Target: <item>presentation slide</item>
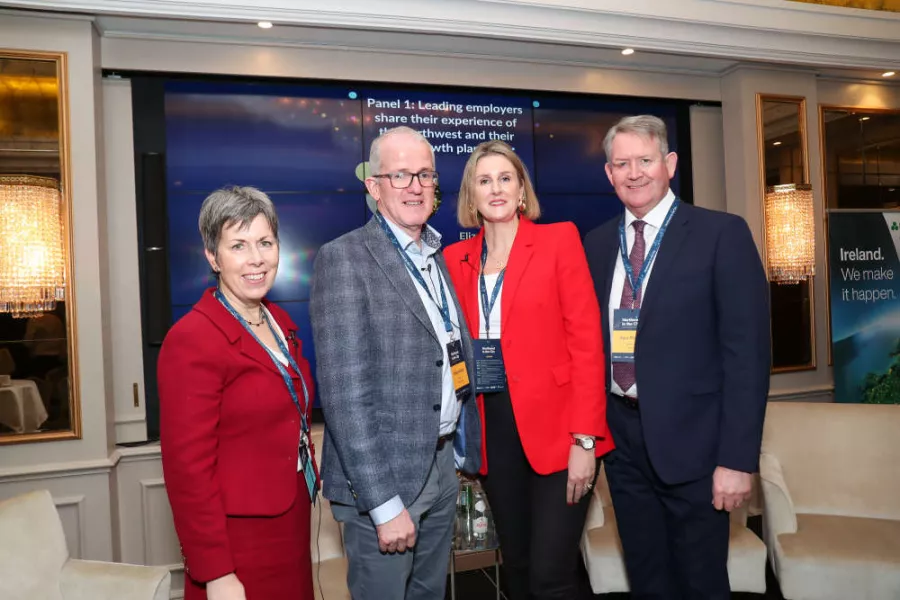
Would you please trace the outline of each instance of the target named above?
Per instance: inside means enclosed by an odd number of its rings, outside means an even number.
[[[622,213],[621,205],[605,175],[603,141],[607,129],[624,115],[650,113],[663,118],[669,128],[669,148],[678,151],[677,131],[688,117],[683,102],[497,90],[477,90],[439,87],[389,87],[347,83],[287,84],[175,80],[165,83],[166,167],[170,283],[173,321],[187,313],[206,287],[214,284],[197,227],[200,205],[209,192],[226,185],[254,186],[271,195],[280,219],[281,259],[278,276],[269,298],[284,307],[298,324],[306,358],[315,361],[308,316],[310,281],[316,252],[324,243],[365,224],[372,214],[364,183],[364,166],[372,140],[388,128],[403,125],[419,130],[434,147],[442,203],[428,223],[441,233],[446,245],[475,234],[457,225],[456,206],[463,168],[472,150],[481,142],[500,139],[511,145],[529,169],[544,214],[539,222],[573,221],[583,233]],[[671,185],[678,194],[681,183],[677,174]]]

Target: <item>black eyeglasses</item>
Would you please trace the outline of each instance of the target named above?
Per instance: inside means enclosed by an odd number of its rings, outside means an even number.
[[[412,173],[401,171],[382,174],[372,175],[373,178],[387,178],[393,188],[398,189],[405,189],[410,187],[414,178],[418,178],[420,185],[424,188],[435,187],[438,181],[438,173],[435,171],[423,171],[416,173]]]

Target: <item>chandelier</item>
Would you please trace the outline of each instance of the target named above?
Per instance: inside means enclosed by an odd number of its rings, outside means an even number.
[[[812,187],[807,184],[788,184],[766,187],[765,212],[767,271],[769,280],[781,284],[795,284],[806,280],[815,274],[815,224]]]
[[[57,181],[50,178],[19,175],[0,175],[0,312],[11,313],[16,318],[29,318],[54,309],[57,301],[64,300],[65,280],[65,261],[60,193]]]

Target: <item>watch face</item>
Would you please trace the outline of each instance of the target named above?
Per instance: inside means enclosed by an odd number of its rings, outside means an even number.
[[[583,438],[579,440],[579,445],[586,450],[590,450],[594,448],[595,444],[595,440],[590,438]]]

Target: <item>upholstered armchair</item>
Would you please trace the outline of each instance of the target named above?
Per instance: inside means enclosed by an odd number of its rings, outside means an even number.
[[[763,524],[770,560],[784,596],[787,600],[875,600],[900,598],[900,442],[900,406],[848,404],[778,402],[768,404],[762,449],[760,471],[764,501]]]
[[[161,567],[151,567],[70,559],[61,522],[49,491],[42,490],[29,493],[0,502],[0,598],[7,600],[169,600],[170,576],[168,569]]]
[[[621,542],[618,534],[615,515],[605,474],[605,467],[602,467],[595,486],[581,543],[582,556],[587,569],[593,592],[599,594],[630,591],[623,558]],[[762,540],[746,527],[747,506],[731,513],[728,570],[731,590],[742,592],[765,593],[766,589],[765,573],[766,547]]]

